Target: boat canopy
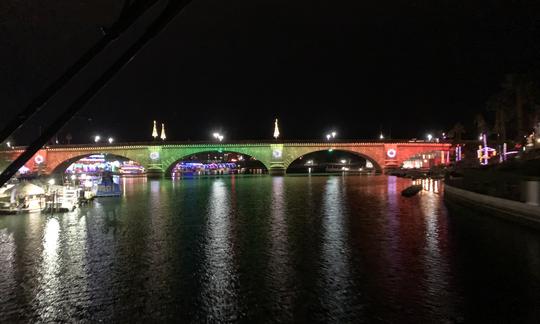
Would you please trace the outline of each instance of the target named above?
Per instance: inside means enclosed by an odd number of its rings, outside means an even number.
[[[45,190],[39,186],[36,185],[31,183],[25,182],[17,184],[16,184],[10,188],[2,192],[2,196],[32,196],[41,195],[45,194]]]

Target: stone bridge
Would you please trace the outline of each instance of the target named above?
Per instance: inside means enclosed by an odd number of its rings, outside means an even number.
[[[447,163],[452,144],[446,143],[399,141],[369,141],[356,140],[339,142],[301,141],[274,142],[266,141],[252,141],[220,143],[200,142],[187,142],[165,143],[161,142],[139,143],[131,143],[108,145],[101,144],[91,145],[65,145],[47,146],[36,153],[24,166],[34,171],[38,170],[43,174],[50,174],[62,172],[72,163],[84,157],[95,154],[110,154],[124,157],[139,163],[147,169],[149,174],[157,175],[168,174],[177,162],[191,155],[206,152],[232,152],[250,156],[259,161],[264,165],[270,174],[284,174],[291,163],[297,159],[307,154],[319,151],[330,150],[349,152],[360,156],[370,161],[378,171],[383,171],[401,166],[404,161],[416,155],[429,152],[441,152],[441,163]],[[0,169],[2,170],[23,151],[24,147],[17,147],[10,150],[0,151]]]

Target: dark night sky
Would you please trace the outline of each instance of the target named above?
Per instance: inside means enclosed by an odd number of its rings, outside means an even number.
[[[486,99],[497,90],[506,73],[537,68],[540,49],[540,5],[538,1],[326,1],[238,0],[234,1],[194,0],[190,6],[156,39],[139,54],[60,134],[72,133],[75,142],[87,142],[93,134],[112,135],[120,141],[149,140],[153,118],[165,122],[171,140],[205,140],[214,129],[221,129],[229,139],[267,139],[271,137],[274,117],[280,118],[281,131],[284,139],[321,138],[328,129],[335,128],[345,138],[374,138],[381,128],[395,138],[421,137],[428,131],[448,129],[458,120],[469,126],[476,112],[484,112]],[[98,27],[113,22],[119,10],[120,1],[99,0],[89,1],[58,0],[53,2],[6,0],[0,6],[0,106],[5,117],[13,115],[99,37]],[[27,135],[42,122],[39,117],[20,132]],[[59,105],[50,105],[49,109],[58,109]],[[19,136],[19,143],[27,138]]]

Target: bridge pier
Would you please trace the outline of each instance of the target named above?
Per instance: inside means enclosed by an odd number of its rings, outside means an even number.
[[[161,169],[148,169],[146,174],[147,178],[162,178],[164,175],[164,171]]]
[[[268,171],[269,175],[274,176],[284,176],[286,173],[286,169],[282,167],[271,167]]]

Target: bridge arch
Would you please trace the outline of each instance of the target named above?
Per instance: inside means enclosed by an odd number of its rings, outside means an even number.
[[[54,165],[50,166],[50,175],[56,176],[65,173],[66,169],[74,163],[82,159],[95,155],[103,155],[109,157],[116,157],[122,159],[133,161],[138,163],[142,166],[146,168],[146,167],[142,161],[137,161],[130,157],[118,154],[112,153],[92,152],[94,153],[87,153],[71,157],[59,162]]]
[[[284,166],[286,170],[288,169],[291,164],[306,155],[314,153],[326,151],[337,152],[344,152],[358,156],[366,160],[371,162],[373,166],[377,173],[383,172],[384,159],[380,156],[382,151],[376,149],[368,148],[331,147],[327,147],[323,148],[319,147],[299,147],[291,152],[290,149],[284,157]]]
[[[188,159],[190,157],[196,155],[210,153],[220,153],[218,154],[226,153],[230,153],[243,155],[253,159],[259,163],[265,170],[267,173],[269,170],[269,165],[266,161],[258,159],[257,156],[254,156],[253,153],[245,150],[239,150],[230,148],[226,149],[210,149],[207,148],[188,152],[184,152],[175,156],[170,156],[163,161],[163,169],[165,176],[170,176],[173,170],[177,164]]]

